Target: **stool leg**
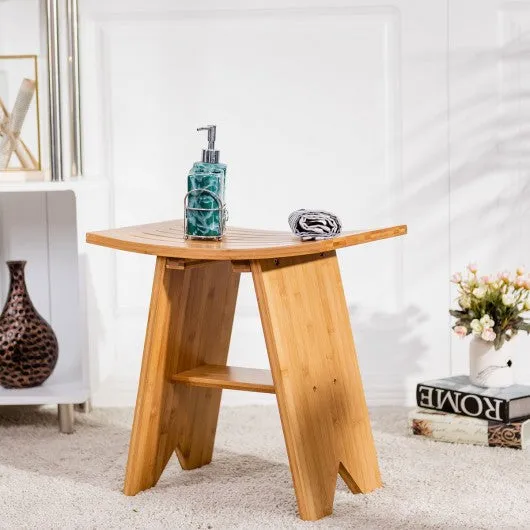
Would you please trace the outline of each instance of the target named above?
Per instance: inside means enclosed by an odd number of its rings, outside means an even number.
[[[157,257],[139,387],[129,452],[124,490],[125,495],[133,495],[156,484],[171,455],[175,450],[183,469],[193,469],[211,462],[221,396],[221,389],[190,387],[170,382],[171,375],[204,364],[226,365],[240,274],[234,273],[230,262],[213,262],[203,267],[180,270],[166,268],[166,258]]]
[[[317,255],[253,261],[251,265],[287,449],[300,515],[304,520],[315,520],[332,513],[337,474],[341,475],[352,493],[368,492],[381,486],[381,482],[376,453],[350,326],[349,316],[343,290],[338,263],[335,252]]]

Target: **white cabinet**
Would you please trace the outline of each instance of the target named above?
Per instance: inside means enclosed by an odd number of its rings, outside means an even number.
[[[29,294],[36,308],[55,330],[59,344],[59,359],[53,374],[42,386],[28,389],[0,389],[0,405],[29,404],[72,404],[86,402],[105,371],[105,365],[100,362],[100,356],[112,361],[111,333],[106,327],[111,320],[111,257],[98,249],[87,246],[84,240],[86,231],[107,228],[109,207],[108,184],[104,181],[84,179],[80,181],[23,183],[0,183],[0,260],[26,260],[26,280]],[[0,292],[4,301],[9,287],[8,267],[0,263]]]

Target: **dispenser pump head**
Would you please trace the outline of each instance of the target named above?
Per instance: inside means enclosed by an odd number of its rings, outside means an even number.
[[[209,126],[197,128],[197,131],[208,130],[208,148],[202,150],[202,162],[211,163],[219,163],[219,151],[215,149],[216,129],[216,125],[207,125]]]

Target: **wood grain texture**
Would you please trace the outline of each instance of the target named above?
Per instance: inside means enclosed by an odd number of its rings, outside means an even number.
[[[233,270],[236,272],[244,273],[251,272],[250,264],[250,260],[242,260],[238,261],[232,261]]]
[[[122,250],[168,257],[215,260],[238,260],[259,259],[314,254],[378,240],[404,235],[408,228],[404,225],[396,226],[374,230],[342,232],[338,237],[325,240],[303,242],[290,232],[282,232],[229,227],[222,241],[184,240],[183,224],[182,220],[178,220],[88,233],[85,240],[89,243]]]
[[[210,262],[210,260],[196,260],[181,258],[168,258],[166,262],[166,268],[171,269],[182,270],[197,267],[208,265]]]
[[[230,262],[212,262],[209,266],[180,270],[167,269],[167,258],[157,257],[137,401],[131,438],[124,490],[125,495],[133,495],[156,484],[171,455],[175,450],[183,469],[197,468],[211,461],[222,389],[194,387],[176,384],[170,380],[172,375],[205,364],[226,365],[240,274],[234,273]]]
[[[270,393],[275,392],[270,370],[228,366],[202,365],[199,367],[176,374],[172,376],[172,381],[191,385],[217,388]]]
[[[337,473],[341,475],[351,491],[365,493],[381,486],[381,482],[375,448],[351,331],[348,312],[335,251],[321,255],[252,261],[251,266],[271,367],[300,515],[304,520],[316,520],[332,512]]]

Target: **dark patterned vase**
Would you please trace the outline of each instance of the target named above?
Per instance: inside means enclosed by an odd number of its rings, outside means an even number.
[[[54,369],[58,358],[58,343],[55,335],[50,325],[42,318],[33,305],[26,288],[24,273],[25,261],[7,261],[10,274],[10,286],[7,300],[0,318],[0,385],[6,388],[28,388],[40,385],[50,376]]]

